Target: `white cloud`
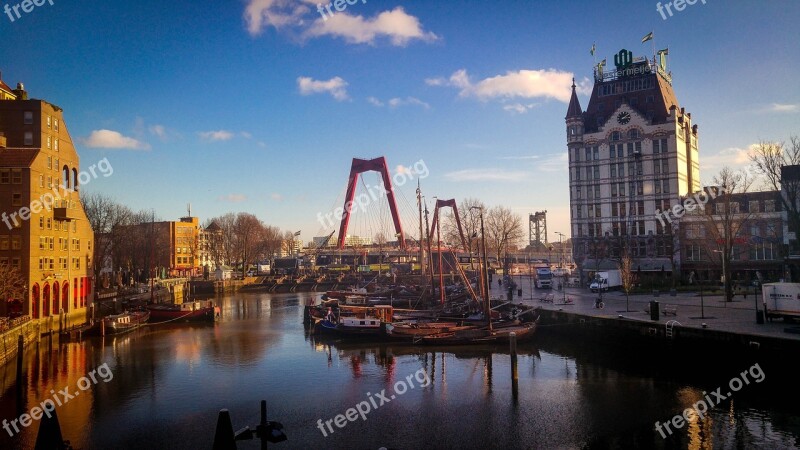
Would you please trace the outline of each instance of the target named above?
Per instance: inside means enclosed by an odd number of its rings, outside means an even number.
[[[337,13],[326,20],[320,17],[314,21],[311,27],[305,30],[304,37],[317,37],[329,35],[335,37],[341,37],[348,43],[374,45],[377,38],[387,37],[393,46],[404,46],[413,40],[420,40],[426,42],[436,41],[438,37],[433,33],[424,31],[418,18],[406,13],[402,7],[396,7],[393,11],[383,11],[375,17],[366,19],[362,15],[354,16],[343,12]]]
[[[245,138],[246,139],[250,139],[252,138],[252,134],[248,132],[244,131],[239,133],[241,137]]]
[[[527,104],[517,103],[503,105],[503,109],[513,114],[523,114],[527,112],[537,106],[538,106],[538,103],[531,103]]]
[[[212,131],[200,132],[199,134],[202,139],[210,141],[226,141],[231,139],[234,137],[234,133],[224,130],[218,130],[216,131]]]
[[[530,174],[522,171],[507,170],[495,168],[490,168],[486,169],[466,169],[447,173],[443,176],[448,180],[461,182],[466,181],[500,181],[517,182],[529,179]]]
[[[701,172],[709,172],[714,173],[719,172],[722,168],[726,166],[735,170],[747,168],[751,164],[750,156],[754,150],[758,147],[758,144],[751,144],[745,149],[733,147],[723,149],[715,153],[704,154],[700,159]]]
[[[302,40],[327,36],[343,38],[346,43],[375,45],[376,40],[385,37],[394,46],[404,46],[414,39],[429,42],[439,39],[435,34],[424,30],[418,18],[406,13],[401,6],[389,11],[384,11],[369,19],[361,15],[353,15],[349,12],[357,12],[357,6],[352,4],[350,9],[340,12],[335,10],[333,15],[328,14],[323,5],[324,16],[318,12],[319,6],[317,0],[247,0],[244,15],[247,31],[253,36],[260,35],[267,27],[273,27],[277,30],[291,32]]]
[[[124,136],[120,132],[104,129],[92,131],[88,138],[79,139],[86,147],[95,148],[146,150],[150,148],[149,144],[143,142],[133,138]]]
[[[772,103],[766,110],[766,112],[785,113],[793,113],[800,112],[800,105],[796,104],[786,104]]]
[[[166,137],[166,128],[162,125],[151,125],[148,127],[148,131],[152,134],[160,138],[161,139],[165,139]]]
[[[393,108],[410,105],[423,107],[425,109],[429,109],[430,105],[425,102],[413,97],[406,97],[405,99],[399,98],[393,98],[388,101],[389,106]]]
[[[448,86],[460,89],[459,96],[464,97],[473,97],[483,101],[494,99],[517,99],[550,98],[567,103],[570,98],[573,73],[553,69],[509,71],[505,74],[487,78],[476,82],[471,81],[466,70],[462,69],[453,73],[448,79],[440,78],[427,79],[426,84],[433,86]],[[590,93],[591,89],[588,80],[583,80],[577,90],[582,93]],[[515,110],[519,112],[522,108],[510,104],[510,110]]]
[[[526,155],[524,156],[511,156],[501,157],[498,159],[507,160],[533,160],[538,159],[541,157],[538,155]]]
[[[309,77],[299,77],[297,80],[298,85],[301,95],[305,96],[318,93],[329,93],[338,101],[343,101],[349,99],[346,88],[349,84],[344,80],[338,76],[326,81],[318,80],[314,80]]]
[[[248,0],[244,12],[244,16],[248,32],[253,36],[261,34],[267,27],[272,26],[278,29],[289,27],[300,26],[305,24],[303,17],[313,11],[309,6],[315,2],[311,0],[300,1],[292,0]]]
[[[272,193],[270,196],[271,199],[279,202],[283,200],[283,196],[280,194],[276,193]]]
[[[235,194],[230,194],[222,196],[217,197],[218,200],[233,203],[239,203],[243,202],[247,200],[247,196],[244,194],[239,194],[233,193]]]
[[[541,171],[548,172],[566,172],[568,169],[568,155],[565,151],[564,153],[553,154],[547,155],[545,159],[538,163],[537,163],[536,167]]]
[[[369,103],[377,107],[383,107],[384,105],[385,104],[378,99],[374,97],[371,96],[366,99],[368,103]]]

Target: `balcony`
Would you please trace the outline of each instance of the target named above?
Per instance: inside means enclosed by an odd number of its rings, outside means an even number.
[[[64,207],[57,207],[53,208],[54,214],[54,219],[62,221],[70,221],[78,219],[79,217],[76,210]]]

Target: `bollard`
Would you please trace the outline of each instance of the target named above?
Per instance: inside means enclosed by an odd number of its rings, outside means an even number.
[[[237,448],[232,424],[229,411],[226,409],[222,409],[219,413],[212,450],[236,450]]]
[[[67,450],[72,449],[68,441],[64,441],[56,411],[54,409],[48,413],[45,413],[42,417],[38,432],[34,449],[37,450]]]

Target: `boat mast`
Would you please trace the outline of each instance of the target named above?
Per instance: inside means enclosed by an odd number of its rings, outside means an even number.
[[[425,274],[424,248],[423,244],[424,240],[423,227],[422,204],[422,199],[421,195],[420,182],[418,178],[418,184],[416,192],[417,196],[418,203],[419,217],[419,227],[420,233],[419,248],[419,252],[420,274]]]
[[[425,231],[427,246],[428,254],[428,258],[431,260],[427,262],[428,268],[430,276],[431,289],[435,286],[433,268],[432,254],[431,241],[429,229],[427,202],[425,202],[425,211],[424,209],[425,217]]]
[[[442,259],[442,255],[440,235],[440,221],[437,220],[437,236],[438,258],[439,271],[440,291],[440,295],[441,303],[444,304],[445,302],[445,291],[443,274]]]

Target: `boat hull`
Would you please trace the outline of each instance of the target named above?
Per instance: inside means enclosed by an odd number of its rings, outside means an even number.
[[[131,331],[140,327],[148,321],[150,316],[150,311],[135,311],[135,312],[119,314],[120,315],[109,316],[103,319],[103,326],[105,334],[119,334]]]
[[[215,319],[214,307],[210,305],[189,309],[184,305],[151,305],[147,307],[150,313],[150,323],[177,322],[213,322]]]

